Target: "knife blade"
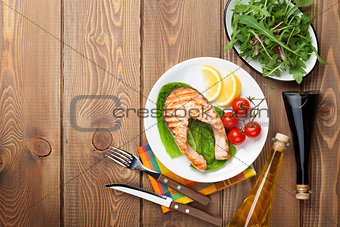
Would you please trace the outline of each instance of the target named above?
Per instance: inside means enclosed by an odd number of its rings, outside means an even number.
[[[161,195],[133,186],[125,184],[108,184],[104,186],[106,187],[130,194],[138,197],[172,209],[197,218],[218,226],[222,226],[223,221],[221,217],[218,217],[211,215],[204,211],[197,208],[192,207],[188,205],[179,203],[173,201],[173,199],[167,196]]]

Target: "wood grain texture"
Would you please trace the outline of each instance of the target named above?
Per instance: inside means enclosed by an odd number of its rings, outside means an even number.
[[[223,215],[224,223],[227,224],[232,218],[241,205],[243,201],[249,193],[252,186],[255,182],[254,176],[253,178],[243,181],[223,190],[223,202],[222,200],[223,208]],[[237,55],[234,50],[225,51],[225,47],[229,41],[226,35],[224,23],[224,16],[223,18],[224,9],[228,1],[229,0],[224,0],[221,9],[222,18],[221,16],[222,34],[222,44],[220,48],[221,54],[223,58],[236,64],[240,66],[249,73],[251,70]],[[252,75],[256,75],[254,72]],[[237,76],[237,72],[236,73]]]
[[[60,42],[51,36],[60,37],[60,5],[58,1],[41,2],[36,0],[28,1],[4,1],[0,3],[0,137],[0,226],[57,226],[60,221],[60,193],[59,189],[60,157],[60,106],[59,102],[60,68]],[[34,23],[39,24],[41,28],[37,27]]]
[[[144,0],[143,15],[143,70],[142,74],[143,78],[143,93],[148,94],[156,81],[164,72],[174,65],[189,58],[204,56],[220,57],[220,0],[202,0],[198,1],[194,0]],[[145,226],[207,226],[210,225],[199,220],[179,213],[171,212],[164,215],[158,205],[145,201],[143,205],[141,224]],[[221,192],[211,195],[212,201],[209,205],[205,207],[205,210],[214,215],[221,216]],[[148,189],[153,190],[147,176],[143,176],[142,187]],[[145,137],[143,137],[143,144],[147,143]],[[143,107],[146,100],[142,99]],[[201,208],[202,206],[195,204]]]
[[[309,79],[304,82],[301,89],[306,91],[311,90],[320,90],[321,92],[312,141],[312,147],[310,153],[310,166],[309,170],[310,176],[310,184],[312,192],[311,199],[301,203],[301,226],[340,226],[339,208],[340,186],[340,146],[339,133],[340,129],[339,114],[340,102],[339,98],[340,90],[340,67],[337,59],[340,57],[339,36],[340,29],[338,1],[317,1],[316,23],[317,33],[319,38],[320,50],[320,55],[328,61],[329,65],[325,66],[320,64],[318,68],[311,74]]]
[[[294,151],[291,144],[284,152],[277,178],[275,184],[273,196],[272,206],[270,217],[270,226],[299,226],[300,219],[299,214],[300,210],[299,201],[295,199],[294,191],[296,188],[295,176],[296,178],[296,165]],[[272,147],[272,138],[279,132],[289,136],[291,138],[290,131],[281,93],[284,91],[299,90],[299,85],[294,82],[285,83],[268,79],[258,75],[258,77],[262,77],[261,80],[266,80],[267,86],[262,87],[264,93],[269,93],[272,87],[274,90],[268,99],[268,103],[270,122],[268,137],[263,151],[254,164],[259,174],[264,164],[268,157],[269,152]],[[262,86],[262,82],[256,81]]]
[[[224,57],[225,59],[235,63],[247,71],[257,82],[265,95],[271,92],[270,96],[267,100],[269,111],[269,128],[268,137],[262,152],[253,164],[258,175],[261,171],[267,158],[272,145],[272,139],[278,131],[279,132],[290,136],[290,133],[285,111],[281,95],[282,91],[293,90],[298,90],[299,86],[295,82],[291,83],[285,83],[266,78],[256,73],[239,58],[234,50],[230,50],[224,53]],[[290,180],[295,176],[295,158],[292,147],[288,147],[284,154],[280,169],[279,175],[277,177],[272,204],[272,211],[270,217],[270,226],[299,226],[299,213],[300,207],[294,196],[293,192],[295,189],[295,181]],[[252,179],[244,181],[224,190],[223,211],[224,209],[224,219],[226,223],[232,218],[250,191],[251,187],[255,184],[256,177],[252,178]],[[224,29],[223,38],[224,45],[221,46],[221,51],[223,51],[229,40],[227,38]],[[226,4],[229,0],[223,0],[223,9]],[[222,24],[224,19],[222,18]]]
[[[139,15],[140,9],[139,1],[108,1],[83,1],[69,0],[64,2],[64,32],[65,36],[64,61],[65,68],[64,77],[64,107],[64,135],[63,139],[64,147],[64,222],[65,226],[135,226],[139,224],[140,202],[138,198],[103,187],[109,183],[125,183],[139,186],[140,173],[120,167],[110,160],[104,157],[103,153],[95,149],[92,143],[96,128],[112,128],[112,144],[136,154],[136,147],[140,145],[139,136],[140,131],[139,120],[136,115],[132,113],[127,117],[113,116],[114,109],[119,108],[127,109],[139,107],[140,72],[140,19]],[[106,142],[110,136],[101,139]],[[101,141],[99,137],[93,141]]]

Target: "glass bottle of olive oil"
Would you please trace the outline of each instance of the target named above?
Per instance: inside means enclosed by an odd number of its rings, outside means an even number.
[[[269,218],[268,218],[270,210],[272,197],[273,188],[279,165],[282,158],[283,153],[288,143],[288,136],[278,133],[277,133],[275,137],[272,149],[263,169],[258,178],[254,186],[247,197],[244,201],[241,206],[227,226],[268,226]]]

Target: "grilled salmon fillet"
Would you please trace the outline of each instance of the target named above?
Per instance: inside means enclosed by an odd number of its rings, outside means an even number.
[[[176,143],[180,150],[198,170],[205,171],[207,167],[206,160],[191,147],[187,143],[187,129],[190,117],[206,123],[210,124],[213,130],[215,139],[215,159],[220,160],[230,159],[230,155],[227,136],[222,122],[218,115],[210,103],[206,100],[204,96],[194,89],[189,87],[177,87],[171,91],[165,101],[163,108],[163,113],[164,119],[170,131],[174,137]]]

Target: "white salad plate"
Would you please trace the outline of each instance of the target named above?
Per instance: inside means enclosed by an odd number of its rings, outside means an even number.
[[[145,133],[149,144],[155,155],[162,164],[175,174],[189,180],[199,182],[218,182],[235,176],[245,170],[253,163],[260,153],[263,148],[267,137],[269,125],[269,115],[266,100],[260,105],[261,113],[255,120],[261,124],[262,130],[258,138],[254,139],[247,138],[245,142],[239,146],[235,146],[237,150],[236,155],[221,168],[217,170],[202,172],[191,167],[189,161],[184,155],[176,158],[171,158],[167,152],[161,140],[157,125],[157,119],[151,115],[146,115],[144,121]],[[264,96],[260,88],[252,76],[239,66],[226,60],[210,57],[202,57],[188,60],[180,63],[174,66],[164,73],[154,85],[148,96],[145,108],[153,114],[156,109],[156,103],[159,91],[163,85],[172,82],[181,82],[186,83],[204,94],[206,87],[203,80],[203,75],[200,66],[207,65],[214,67],[220,72],[222,77],[228,75],[228,70],[233,71],[237,75],[241,82],[242,86],[241,97],[250,97],[263,98]],[[221,109],[232,109],[228,106]],[[215,101],[210,104],[216,105]]]
[[[240,1],[240,4],[245,4],[249,2],[249,0],[229,0],[226,5],[224,11],[224,23],[227,36],[230,42],[233,31],[233,29],[231,24],[233,12],[236,3]],[[258,60],[254,60],[250,58],[240,57],[246,64],[259,74],[263,75],[262,74],[262,68],[261,64]],[[307,65],[305,69],[306,73],[304,77],[310,74],[315,67],[317,63],[317,58],[315,54],[312,54],[308,60],[303,62]],[[280,76],[268,76],[268,77],[276,80],[285,81],[295,81],[292,74],[289,73],[289,69],[285,71],[281,72]],[[310,24],[309,28],[309,32],[312,40],[310,41],[315,48],[318,52],[318,42],[314,28]],[[241,52],[239,44],[235,44],[233,48],[239,56]],[[293,3],[290,4],[294,5]]]

